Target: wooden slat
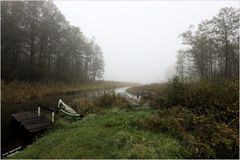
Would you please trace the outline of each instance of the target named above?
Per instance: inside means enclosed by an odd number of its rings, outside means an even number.
[[[30,129],[32,130],[28,131],[32,133],[44,130],[48,128],[48,126],[39,128],[34,129]]]
[[[51,121],[46,118],[42,116],[38,116],[36,112],[22,112],[20,113],[16,113],[11,115],[14,119],[21,123],[21,125],[23,125],[26,130],[30,132],[35,132],[40,131],[44,129],[46,129],[52,124]]]
[[[33,111],[29,111],[27,112],[23,112],[12,114],[13,115],[22,115],[35,113]]]
[[[12,116],[16,117],[20,116],[29,115],[35,114],[35,112],[30,112],[32,111],[28,112],[23,112],[12,114]]]
[[[47,127],[51,125],[51,123],[47,122],[42,122],[44,123],[40,123],[28,125],[24,126],[26,127],[26,129],[30,130],[38,128]]]
[[[43,130],[48,128],[51,124],[46,124],[44,125],[43,124],[39,125],[39,126],[35,128],[31,128],[30,131],[30,132]]]
[[[20,113],[12,114],[12,118],[13,117],[18,121],[23,121],[24,120],[33,118],[37,116],[38,115],[34,112],[22,112],[24,113]]]
[[[30,125],[31,124],[45,122],[49,122],[49,120],[45,118],[41,117],[36,117],[34,118],[25,120],[21,122],[21,124],[26,125]]]

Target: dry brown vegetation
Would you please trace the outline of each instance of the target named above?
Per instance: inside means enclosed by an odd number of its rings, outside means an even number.
[[[135,123],[138,127],[160,133],[165,132],[174,136],[181,140],[186,150],[188,150],[191,158],[235,158],[239,157],[239,103],[239,81],[237,80],[208,81],[188,82],[183,82],[177,76],[173,80],[161,85],[152,84],[152,85],[129,89],[133,93],[139,90],[143,89],[143,91],[154,92],[156,94],[149,94],[148,100],[152,101],[149,105],[157,111],[150,117],[141,120]]]
[[[127,89],[127,93],[128,92],[135,95],[140,94],[141,94],[142,91],[152,92],[156,93],[163,92],[161,91],[165,88],[165,84],[161,83],[153,83],[149,85],[139,86],[132,87]]]
[[[132,83],[114,82],[106,81],[99,81],[92,83],[59,83],[61,82],[55,83],[32,83],[15,81],[10,83],[6,83],[2,82],[1,85],[1,99],[2,103],[7,103],[12,104],[21,103],[31,99],[38,98],[49,95],[65,94],[81,92],[97,90],[109,88],[113,88],[122,87],[126,86],[133,85]]]
[[[74,100],[73,99],[72,106],[76,112],[80,113],[84,116],[85,116],[91,113],[96,113],[104,109],[116,106],[119,108],[124,108],[129,107],[127,101],[122,97],[115,94],[115,92],[111,92],[104,94],[91,100],[91,99],[82,97]]]

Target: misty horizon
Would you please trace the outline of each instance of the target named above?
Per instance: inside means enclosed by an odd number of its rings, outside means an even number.
[[[221,8],[226,7],[237,7],[237,1],[217,1],[203,2],[199,1],[195,2],[186,1],[182,2],[153,1],[148,2],[142,1],[125,1],[121,2],[117,1],[102,1],[98,2],[92,1],[53,1],[69,22],[73,25],[79,27],[82,32],[90,39],[95,36],[96,41],[100,46],[102,50],[105,63],[105,71],[103,79],[108,80],[124,81],[146,83],[167,81],[175,72],[176,54],[178,49],[179,49],[183,46],[181,40],[178,36],[187,29],[192,24],[196,26],[202,21],[216,15]]]

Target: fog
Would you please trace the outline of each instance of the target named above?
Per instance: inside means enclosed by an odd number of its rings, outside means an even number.
[[[102,49],[105,63],[105,73],[103,79],[108,80],[126,81],[147,83],[154,82],[160,82],[165,81],[174,74],[175,70],[176,55],[176,51],[182,47],[181,40],[177,37],[188,28],[191,24],[196,25],[205,19],[210,18],[217,14],[219,10],[224,7],[238,7],[238,1],[179,1],[53,1],[71,24],[80,27],[80,29],[88,38],[95,37],[96,43],[100,45]]]

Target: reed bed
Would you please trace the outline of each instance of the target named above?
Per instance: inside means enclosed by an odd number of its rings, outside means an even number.
[[[2,103],[15,104],[24,102],[31,99],[40,98],[44,96],[62,94],[68,94],[81,92],[98,90],[105,89],[121,87],[132,85],[134,84],[130,83],[118,82],[103,81],[99,81],[91,83],[63,83],[59,82],[55,83],[40,83],[13,81],[15,82],[6,83],[2,82],[1,85],[1,101]]]

